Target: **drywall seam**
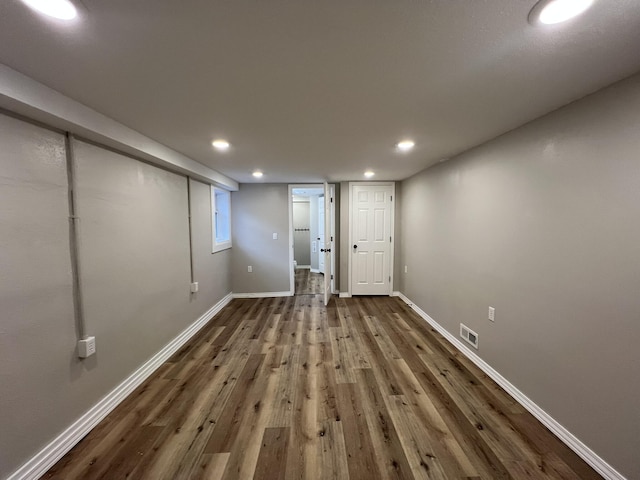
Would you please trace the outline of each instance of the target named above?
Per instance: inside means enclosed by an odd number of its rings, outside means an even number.
[[[401,292],[397,292],[399,297],[419,315],[477,366],[552,432],[557,437],[607,480],[628,480],[557,421],[512,384],[497,371],[467,347]]]
[[[229,293],[182,332],[128,377],[33,457],[10,476],[7,480],[35,480],[39,478],[83,438],[136,388],[141,384],[215,316],[222,309],[231,301],[233,294]]]

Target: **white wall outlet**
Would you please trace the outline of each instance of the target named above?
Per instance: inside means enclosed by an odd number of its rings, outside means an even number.
[[[253,269],[252,270],[252,266],[249,265],[247,268],[248,273],[252,273]]]
[[[199,288],[199,284],[198,282],[194,282],[192,283],[191,284],[191,293],[197,293]]]
[[[490,306],[488,308],[488,319],[493,322],[495,322],[495,308]]]
[[[274,232],[272,236],[273,240],[277,240],[278,238],[278,233],[276,232]]]
[[[406,264],[404,267],[404,273],[408,273],[408,267]]]
[[[96,347],[95,338],[96,337],[92,336],[78,341],[78,356],[81,358],[86,358],[96,353]]]

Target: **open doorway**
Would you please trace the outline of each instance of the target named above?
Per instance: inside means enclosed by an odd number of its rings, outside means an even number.
[[[333,277],[332,273],[334,262],[332,250],[333,236],[333,203],[325,201],[325,187],[321,184],[313,185],[290,185],[290,226],[292,273],[291,278],[294,295],[315,295],[324,294],[329,282],[329,293],[333,292]],[[328,193],[333,191],[328,185]]]
[[[319,200],[324,197],[324,189],[319,187],[311,187],[291,188],[293,236],[294,274],[295,295],[308,294],[323,294],[324,277],[320,267],[320,242],[319,205],[324,206],[324,202]]]

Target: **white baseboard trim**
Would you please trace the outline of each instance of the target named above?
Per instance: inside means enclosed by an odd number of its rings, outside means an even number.
[[[34,480],[39,478],[83,438],[136,388],[141,384],[159,367],[177,351],[215,315],[231,301],[233,294],[229,293],[134,372],[46,446],[10,476],[6,480]]]
[[[401,293],[398,291],[392,291],[391,295],[389,295],[393,297],[397,297],[401,296]]]
[[[266,292],[244,293],[233,293],[232,296],[234,298],[259,298],[278,297],[293,296],[293,292],[289,291],[281,291],[279,292]]]
[[[312,267],[309,265],[298,265],[297,264],[296,269],[309,269]]]
[[[351,298],[351,294],[348,292],[340,292],[339,294],[339,298]]]
[[[402,293],[397,291],[399,297],[429,324],[466,356],[470,360],[499,385],[535,417],[597,472],[608,480],[628,480],[585,444],[519,390],[498,372],[443,327]]]
[[[318,269],[310,268],[310,272],[313,273],[320,273],[320,270]]]

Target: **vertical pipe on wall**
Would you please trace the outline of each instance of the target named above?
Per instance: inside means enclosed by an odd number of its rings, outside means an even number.
[[[194,273],[193,245],[192,219],[191,194],[191,178],[187,176],[187,189],[188,211],[188,223],[189,245],[190,271],[191,279],[191,283],[195,282]]]
[[[84,315],[83,303],[82,286],[80,280],[80,260],[78,244],[78,225],[79,219],[76,213],[77,199],[75,176],[75,161],[73,145],[74,136],[67,132],[65,136],[65,146],[68,188],[69,222],[69,240],[71,263],[74,312],[76,326],[78,338],[82,339],[86,338],[86,327]]]

